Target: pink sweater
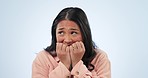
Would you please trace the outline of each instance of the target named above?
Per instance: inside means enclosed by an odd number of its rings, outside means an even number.
[[[44,50],[38,53],[34,61],[33,60],[32,69],[32,78],[70,78],[71,74],[72,76],[73,74],[74,78],[111,78],[111,73],[110,62],[106,54],[106,53],[99,49],[97,50],[95,51],[97,51],[97,55],[96,56],[91,63],[92,64],[96,67],[95,68],[94,70],[90,72],[85,65],[84,65],[82,60],[79,61],[73,68],[71,72],[70,72],[61,61],[60,63],[58,57],[52,57],[48,52],[44,51]]]

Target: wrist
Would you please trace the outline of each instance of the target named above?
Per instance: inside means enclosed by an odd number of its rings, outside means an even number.
[[[79,62],[73,62],[72,64],[72,68],[73,67]]]
[[[69,64],[62,62],[65,66],[68,70],[70,66],[70,64]]]

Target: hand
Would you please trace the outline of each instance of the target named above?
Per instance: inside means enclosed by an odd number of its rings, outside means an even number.
[[[70,52],[69,48],[70,50],[69,46],[68,46],[65,44],[61,43],[57,43],[56,45],[56,49],[57,55],[60,60],[67,68],[68,69],[69,69],[71,62],[70,53],[69,50]]]
[[[77,43],[73,43],[70,47],[70,55],[72,62],[72,67],[74,67],[82,58],[85,52],[85,48],[83,42],[75,42]]]

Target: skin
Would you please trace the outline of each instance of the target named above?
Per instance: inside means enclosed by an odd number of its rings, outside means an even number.
[[[84,45],[82,41],[82,37],[81,32],[79,27],[75,22],[67,20],[62,20],[62,22],[61,20],[57,26],[56,33],[57,44],[56,42],[56,49],[57,55],[61,62],[69,69],[69,68],[72,63],[72,67],[74,67],[82,58],[84,54],[85,50],[85,49]]]

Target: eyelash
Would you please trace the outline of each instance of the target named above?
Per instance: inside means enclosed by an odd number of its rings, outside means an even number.
[[[63,31],[59,31],[58,34],[60,34],[60,35],[65,33]]]
[[[65,33],[63,31],[59,31],[58,33],[59,35],[63,35]],[[76,32],[72,31],[71,34],[74,35],[79,34]]]
[[[79,33],[75,32],[71,32],[71,34],[75,34],[74,35]]]

